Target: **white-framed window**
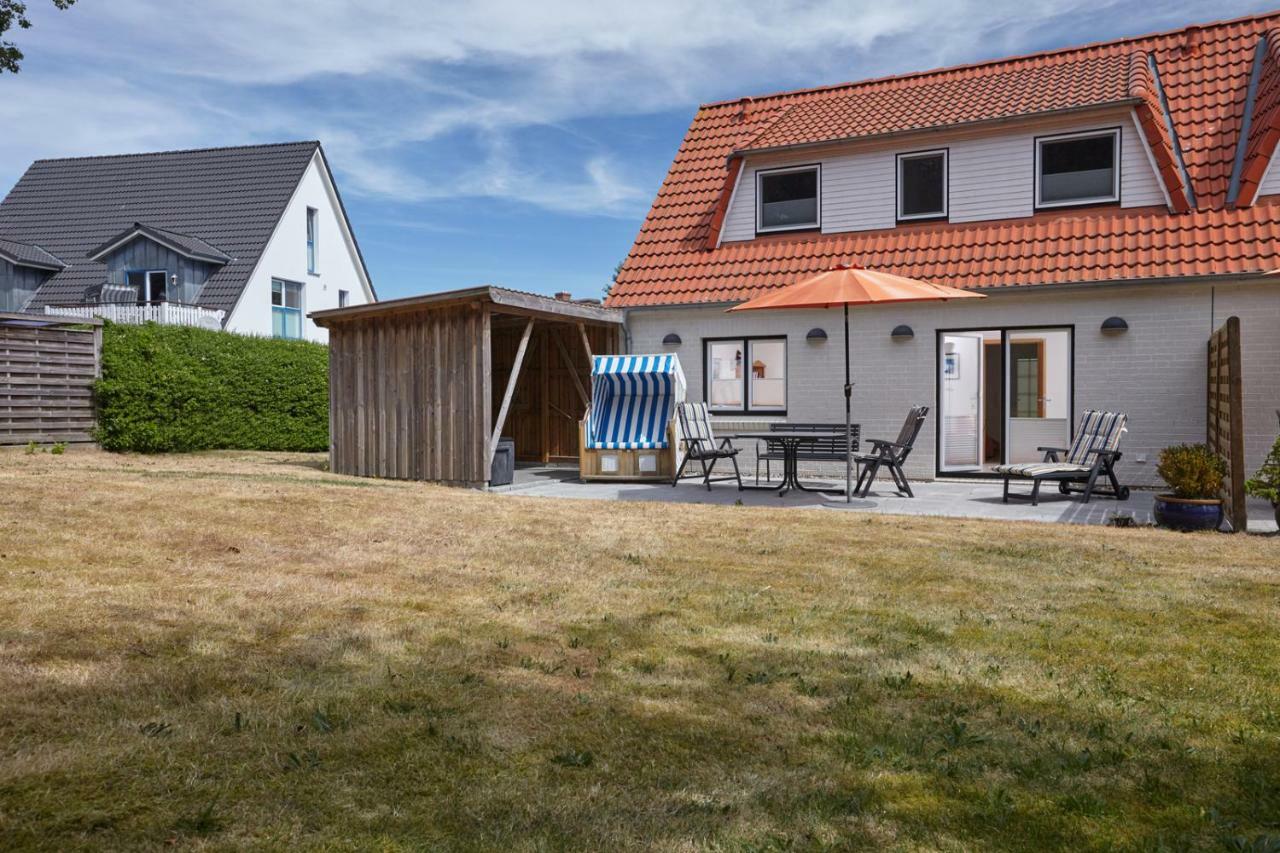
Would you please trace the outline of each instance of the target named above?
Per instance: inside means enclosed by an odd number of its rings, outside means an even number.
[[[274,337],[298,339],[302,338],[303,290],[303,284],[281,279],[272,279],[272,324]]]
[[[754,338],[704,339],[705,398],[712,412],[743,412],[784,414],[787,406],[787,339],[783,337],[752,337]]]
[[[945,218],[948,214],[948,153],[945,149],[897,154],[897,220],[904,221],[924,219]]]
[[[126,272],[126,284],[135,290],[139,304],[156,303],[167,301],[168,272],[164,270],[131,270]]]
[[[314,274],[318,272],[318,210],[309,206],[306,211],[307,268],[309,273]]]
[[[757,220],[757,233],[820,228],[821,169],[819,165],[807,165],[756,172]]]
[[[348,290],[340,289],[337,291],[338,303],[338,307],[343,308],[349,306],[349,298],[350,294]]]
[[[1120,196],[1120,128],[1041,137],[1036,138],[1035,159],[1036,167],[1035,200],[1037,208],[1117,202]]]

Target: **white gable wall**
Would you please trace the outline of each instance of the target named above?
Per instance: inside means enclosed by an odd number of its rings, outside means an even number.
[[[226,326],[228,331],[265,336],[272,336],[271,283],[273,277],[303,283],[303,337],[312,341],[327,342],[327,331],[317,326],[305,315],[311,312],[338,307],[338,290],[347,290],[350,295],[349,306],[373,301],[372,292],[364,281],[355,245],[345,226],[335,191],[318,152],[309,165],[265,249]],[[309,206],[318,210],[318,254],[317,273],[311,275],[307,270],[306,210]]]
[[[1277,168],[1276,161],[1277,155],[1280,155],[1280,148],[1272,156],[1260,182],[1257,194],[1260,197],[1266,195],[1270,195],[1280,193],[1280,168]]]
[[[1136,207],[1168,204],[1130,110],[1112,110],[1084,118],[1075,114],[979,130],[938,132],[796,152],[770,154],[747,158],[722,233],[723,242],[755,239],[756,171],[790,165],[822,163],[822,232],[827,233],[894,228],[896,224],[896,153],[948,148],[950,222],[962,222],[1027,217],[1034,213],[1034,170],[1036,136],[1121,127],[1121,207]]]

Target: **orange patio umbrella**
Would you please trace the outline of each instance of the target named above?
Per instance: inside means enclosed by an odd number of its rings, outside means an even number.
[[[985,298],[982,294],[908,278],[884,272],[869,270],[857,265],[839,265],[835,269],[809,277],[787,287],[770,292],[733,307],[728,311],[844,307],[846,446],[846,501],[851,500],[852,488],[851,431],[851,397],[850,346],[848,312],[849,306],[920,301],[943,301],[952,299]]]

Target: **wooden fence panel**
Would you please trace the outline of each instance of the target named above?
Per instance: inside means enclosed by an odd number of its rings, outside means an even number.
[[[1245,491],[1244,434],[1240,320],[1233,315],[1211,337],[1208,345],[1207,446],[1226,462],[1228,472],[1224,484],[1224,509],[1233,531],[1242,532],[1247,531],[1247,513]]]
[[[95,422],[93,383],[100,374],[101,324],[78,321],[34,326],[32,317],[20,315],[0,315],[0,445],[92,441]]]

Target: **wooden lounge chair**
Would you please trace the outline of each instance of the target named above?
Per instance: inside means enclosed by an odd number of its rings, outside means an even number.
[[[743,487],[736,457],[739,451],[727,437],[717,441],[713,432],[706,403],[681,403],[677,408],[680,431],[680,440],[684,450],[684,456],[672,482],[673,487],[678,484],[691,460],[696,461],[700,464],[704,484],[709,492],[713,482],[736,481],[740,491]],[[732,476],[712,478],[715,465],[720,459],[728,459],[732,464],[734,472]],[[698,476],[696,470],[689,476]]]
[[[861,497],[866,497],[880,468],[887,468],[899,492],[914,497],[902,466],[910,454],[929,410],[927,406],[916,406],[911,408],[896,441],[870,439],[871,453],[855,455],[855,461],[864,466],[854,491]]]
[[[1037,505],[1040,485],[1044,481],[1057,481],[1060,494],[1081,493],[1086,504],[1094,494],[1127,501],[1131,490],[1119,483],[1114,468],[1122,455],[1118,448],[1122,435],[1126,430],[1127,414],[1085,410],[1082,415],[1076,434],[1069,448],[1038,447],[1036,451],[1045,453],[1043,462],[996,465],[994,471],[1004,477],[1003,502],[1008,503],[1010,496],[1009,486],[1012,479],[1030,480],[1032,484],[1030,499],[1032,506]],[[1097,487],[1100,476],[1109,481],[1109,487]]]

